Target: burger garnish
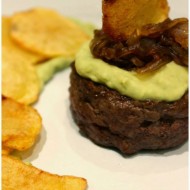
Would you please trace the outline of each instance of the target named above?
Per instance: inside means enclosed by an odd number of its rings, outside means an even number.
[[[115,40],[109,36],[102,30],[96,30],[95,33],[94,38],[91,43],[91,53],[95,56],[93,57],[99,58],[111,64],[127,70],[134,70],[140,73],[142,73],[154,71],[160,68],[164,65],[172,61],[172,60],[181,65],[186,66],[188,65],[188,21],[185,17],[180,19],[174,19],[176,20],[167,19],[163,22],[158,24],[150,24],[143,27],[139,34],[135,33],[130,36],[125,40]]]

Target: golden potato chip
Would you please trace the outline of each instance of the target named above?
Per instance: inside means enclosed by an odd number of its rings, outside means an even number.
[[[12,38],[18,42],[22,46],[30,50],[44,55],[49,57],[62,56],[67,56],[71,57],[75,55],[75,54],[83,43],[90,38],[82,29],[69,19],[63,17],[63,16],[52,10],[47,9],[43,8],[36,8],[24,12],[20,12],[13,15],[12,20],[11,34]]]
[[[40,61],[44,59],[44,56],[33,53],[26,50],[20,47],[12,40],[10,36],[11,22],[11,18],[9,17],[2,17],[2,46],[6,48],[9,53],[10,59],[11,59],[20,63],[21,64],[25,63],[32,64],[38,63]]]
[[[29,165],[25,164],[21,161],[17,159],[4,155],[2,157],[2,188],[5,190],[58,190],[85,190],[87,186],[87,181],[83,178],[71,176],[60,176],[46,172]]]
[[[3,99],[2,102],[2,142],[3,146],[8,148],[22,151],[27,149],[31,147],[34,143],[41,130],[42,122],[41,118],[37,111],[33,108],[29,106],[18,103],[10,99]]]
[[[128,38],[128,36],[136,32],[141,29],[141,27],[145,25],[154,23],[158,23],[164,20],[168,17],[169,8],[167,2],[167,0],[140,0],[136,1],[132,0],[103,0],[103,30],[112,37],[116,39],[124,39]]]
[[[6,155],[10,154],[13,150],[13,149],[6,147],[2,145],[2,155]]]
[[[30,104],[35,102],[38,98],[40,91],[40,81],[35,68],[32,65],[28,64],[22,64],[16,60],[13,60],[10,54],[8,49],[6,47],[2,47],[2,94],[3,96],[11,98],[19,102],[26,104]]]

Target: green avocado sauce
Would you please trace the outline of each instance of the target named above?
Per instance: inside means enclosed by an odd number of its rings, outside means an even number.
[[[54,58],[43,63],[36,65],[37,71],[38,76],[41,82],[41,87],[42,89],[44,85],[51,79],[52,79],[52,78],[56,72],[63,70],[65,68],[67,68],[74,59],[73,58],[57,57],[55,58]]]
[[[188,89],[188,69],[185,67],[179,65],[172,61],[161,68],[154,72],[149,73],[145,74],[140,74],[133,71],[132,72],[126,71],[115,66],[113,66],[105,62],[100,59],[94,58],[90,51],[89,47],[89,43],[86,43],[81,49],[76,56],[75,64],[78,74],[82,76],[90,79],[95,82],[101,83],[109,87],[109,88],[117,90],[120,94],[125,95],[137,100],[147,100],[170,101],[174,101],[180,99]]]

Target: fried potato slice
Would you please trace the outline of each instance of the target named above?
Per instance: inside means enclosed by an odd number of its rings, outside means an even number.
[[[40,90],[40,80],[37,74],[36,69],[32,66],[34,65],[26,64],[22,64],[18,61],[17,60],[13,60],[9,52],[9,48],[8,50],[7,47],[2,47],[2,94],[3,96],[11,98],[21,103],[28,104],[30,104],[36,102],[39,96]]]
[[[54,11],[49,9],[43,8],[36,8],[24,12],[20,12],[13,15],[12,20],[11,34],[12,38],[18,42],[22,46],[30,50],[41,54],[48,57],[63,56],[70,56],[68,57],[74,56],[80,47],[86,40],[90,39],[90,36],[85,33],[80,27],[69,19],[66,18]]]
[[[13,149],[6,147],[2,145],[2,155],[6,155],[10,154],[13,150]]]
[[[32,52],[30,52],[20,47],[12,40],[10,36],[11,22],[11,17],[4,17],[3,15],[2,20],[2,46],[6,48],[9,53],[10,56],[13,61],[15,61],[15,60],[21,64],[35,64],[39,62],[40,61],[44,60],[44,56],[36,54]]]
[[[169,8],[167,2],[167,0],[137,0],[139,1],[131,0],[103,0],[102,11],[103,9],[103,30],[114,39],[127,39],[131,34],[136,33],[138,34],[142,27],[143,26],[148,24],[152,24],[161,22],[167,18],[168,16]]]
[[[13,149],[21,151],[25,150],[31,147],[34,143],[41,130],[42,125],[42,121],[41,117],[35,109],[29,106],[18,103],[10,99],[3,99],[2,102],[2,145],[8,149]]]
[[[24,164],[23,162],[17,159],[4,155],[2,157],[2,188],[5,190],[10,190],[8,189],[15,190],[47,190],[85,190],[87,186],[87,181],[83,178],[71,176],[60,176],[46,172],[29,165]]]

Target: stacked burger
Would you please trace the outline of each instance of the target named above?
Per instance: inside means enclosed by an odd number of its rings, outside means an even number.
[[[188,20],[183,18],[172,20],[168,17],[169,8],[165,0],[160,1],[156,0],[141,0],[137,1],[129,0],[103,0],[103,26],[101,30],[96,30],[92,41],[84,45],[76,56],[76,60],[72,67],[70,92],[71,110],[75,121],[79,127],[81,132],[97,144],[107,147],[115,148],[126,154],[132,154],[142,150],[151,150],[166,149],[178,146],[184,143],[188,137],[188,28]]]

